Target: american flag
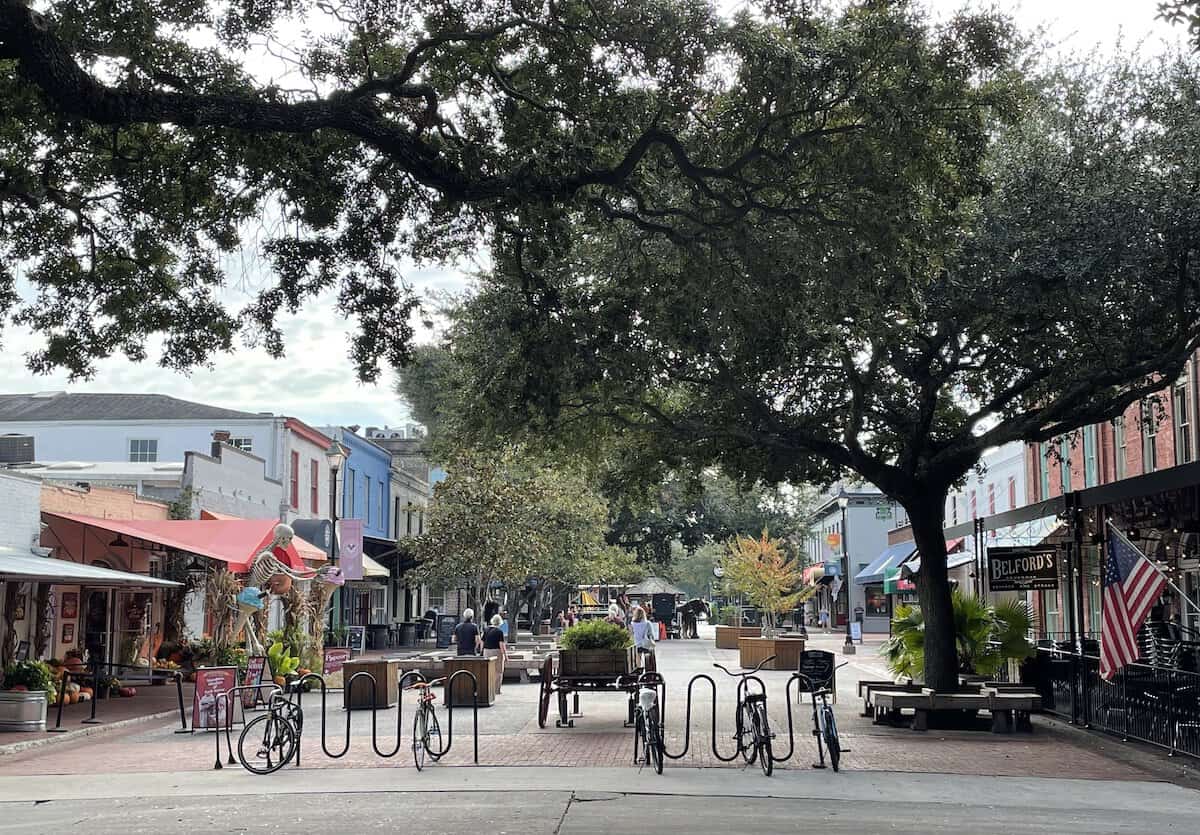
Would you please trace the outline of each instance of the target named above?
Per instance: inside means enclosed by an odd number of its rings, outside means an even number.
[[[1160,597],[1166,582],[1165,578],[1137,548],[1114,527],[1110,525],[1109,546],[1104,574],[1103,594],[1100,674],[1103,679],[1111,679],[1121,668],[1137,659],[1138,651],[1136,637],[1150,610]]]

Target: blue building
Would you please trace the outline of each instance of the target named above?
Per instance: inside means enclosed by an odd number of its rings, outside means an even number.
[[[345,519],[361,519],[363,523],[364,578],[360,581],[348,582],[342,591],[340,604],[334,610],[340,610],[346,623],[357,626],[385,625],[392,621],[389,593],[392,589],[390,572],[375,560],[393,555],[396,550],[396,542],[391,532],[391,453],[355,432],[356,427],[325,427],[322,431],[343,445],[349,454],[339,477],[338,493],[339,517]]]

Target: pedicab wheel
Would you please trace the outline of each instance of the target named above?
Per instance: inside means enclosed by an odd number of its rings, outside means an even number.
[[[547,657],[542,668],[540,678],[540,696],[538,718],[539,728],[545,729],[550,708],[552,693],[553,657]]]

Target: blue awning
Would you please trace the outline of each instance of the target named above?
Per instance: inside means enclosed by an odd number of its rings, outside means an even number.
[[[862,584],[883,582],[885,571],[890,568],[897,566],[914,553],[916,546],[912,541],[893,545],[884,550],[873,562],[859,572],[854,579],[855,583]]]

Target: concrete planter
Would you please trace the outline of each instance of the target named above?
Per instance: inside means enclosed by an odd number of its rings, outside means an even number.
[[[738,649],[738,640],[743,637],[760,637],[762,631],[760,627],[737,626],[725,626],[719,625],[715,628],[715,647],[723,649]]]
[[[0,732],[44,732],[46,727],[47,697],[45,691],[0,691]]]

